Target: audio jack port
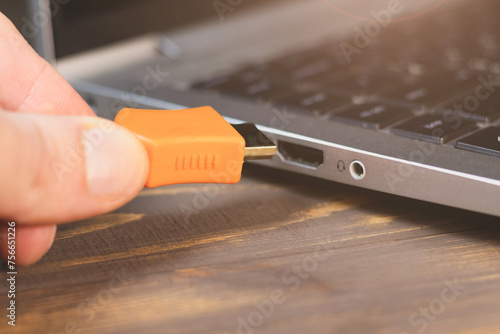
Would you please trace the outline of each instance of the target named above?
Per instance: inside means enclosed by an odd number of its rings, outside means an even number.
[[[356,180],[362,180],[366,175],[366,170],[365,165],[361,162],[357,160],[355,160],[351,162],[349,169],[352,177]]]

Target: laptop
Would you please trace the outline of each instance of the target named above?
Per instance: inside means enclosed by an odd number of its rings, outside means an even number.
[[[341,183],[492,215],[500,216],[500,4],[494,0],[424,0],[375,0],[358,2],[342,0],[73,0],[30,0],[31,15],[52,19],[52,24],[29,28],[36,49],[56,66],[100,116],[112,119],[122,107],[173,109],[211,105],[231,123],[253,122],[278,145],[278,155],[271,160],[254,163]]]

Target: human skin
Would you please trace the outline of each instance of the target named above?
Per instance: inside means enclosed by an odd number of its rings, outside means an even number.
[[[143,188],[148,171],[148,159],[144,148],[133,134],[113,123],[96,117],[92,110],[64,78],[32,49],[9,20],[0,12],[0,154],[2,158],[0,164],[0,256],[7,259],[7,222],[16,222],[16,265],[27,265],[37,262],[50,248],[54,240],[57,224],[81,220],[111,211],[127,203]]]

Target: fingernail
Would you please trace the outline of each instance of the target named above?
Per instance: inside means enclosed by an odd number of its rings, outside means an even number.
[[[129,132],[115,125],[110,127],[108,122],[105,127],[101,127],[85,130],[83,133],[83,142],[86,155],[87,180],[89,191],[96,196],[116,198],[122,196],[126,196],[132,192],[138,191],[144,184],[147,162],[146,154],[144,149],[138,140]]]

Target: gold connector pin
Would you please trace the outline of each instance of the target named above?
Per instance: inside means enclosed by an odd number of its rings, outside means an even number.
[[[277,146],[263,133],[253,124],[247,123],[243,124],[232,125],[245,140],[246,145],[245,150],[245,161],[254,160],[269,159],[276,155]]]

